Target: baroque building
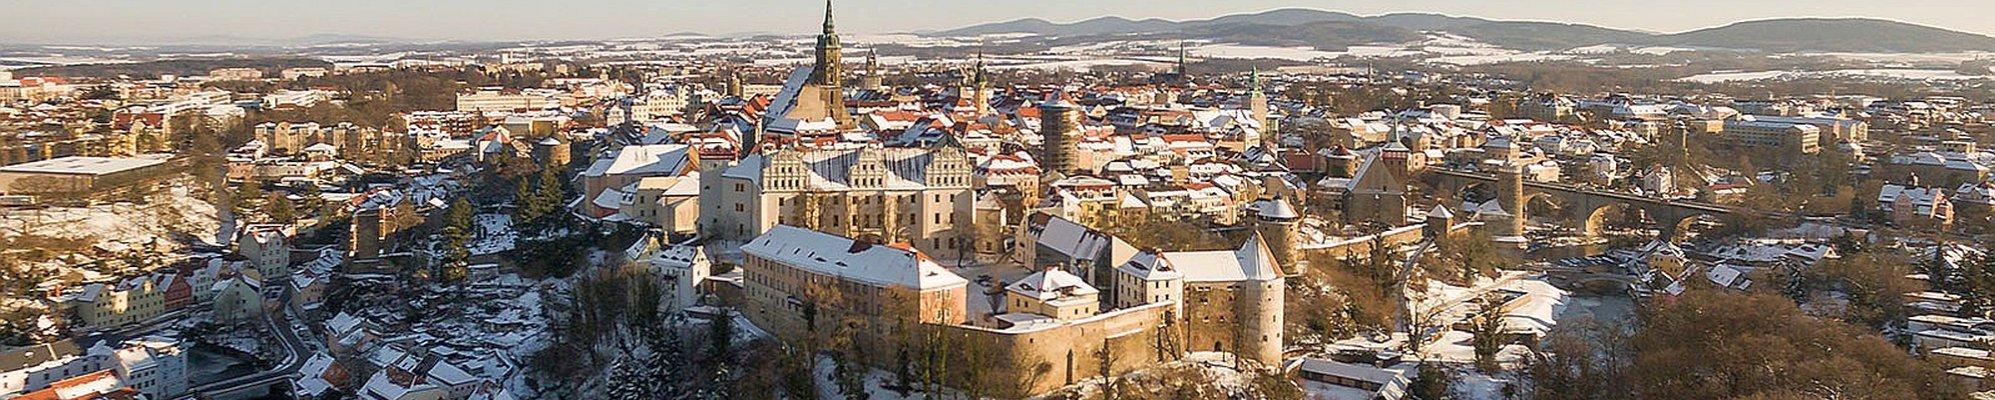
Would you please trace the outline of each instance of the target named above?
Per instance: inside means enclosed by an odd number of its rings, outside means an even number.
[[[925,148],[870,146],[848,149],[781,148],[737,160],[701,160],[701,224],[704,234],[725,240],[747,240],[780,225],[792,225],[848,236],[877,236],[891,242],[909,242],[923,251],[949,258],[968,254],[974,199],[971,183],[971,166],[966,152],[958,146],[947,145]]]

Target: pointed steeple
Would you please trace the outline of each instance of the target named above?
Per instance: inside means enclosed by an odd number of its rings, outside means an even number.
[[[985,65],[984,52],[980,49],[977,54],[974,69],[974,79],[973,83],[981,87],[987,83],[985,73]]]
[[[1249,84],[1251,93],[1257,95],[1262,94],[1262,84],[1259,72],[1258,66],[1254,66],[1250,73],[1250,77]]]
[[[835,86],[841,84],[842,74],[842,46],[834,27],[831,1],[827,0],[823,30],[817,38],[816,47],[816,59],[815,68],[810,77],[810,82],[817,85],[828,86]]]
[[[1184,41],[1181,40],[1179,44],[1179,49],[1176,70],[1177,74],[1182,78],[1188,78],[1188,61],[1188,48]]]
[[[825,14],[822,31],[823,35],[831,35],[835,33],[835,28],[832,11],[833,8],[831,0],[826,0]]]

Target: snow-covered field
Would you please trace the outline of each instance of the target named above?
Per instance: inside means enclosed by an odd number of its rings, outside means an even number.
[[[1207,44],[1189,48],[1188,52],[1197,57],[1239,59],[1271,58],[1298,61],[1307,61],[1334,58],[1349,54],[1348,52],[1338,52],[1324,51],[1306,47],[1282,47],[1256,46],[1236,44]]]
[[[1931,81],[1995,79],[1995,76],[1981,75],[1966,75],[1953,70],[1937,69],[1902,69],[1880,68],[1878,69],[1853,69],[1822,71],[1734,71],[1716,72],[1690,76],[1676,79],[1680,81],[1698,83],[1715,83],[1816,78],[1824,78],[1841,77]]]

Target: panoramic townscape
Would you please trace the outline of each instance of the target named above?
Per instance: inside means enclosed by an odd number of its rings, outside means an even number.
[[[1028,19],[912,33],[845,33],[843,4],[802,2],[818,31],[714,36],[665,29],[613,40],[421,41],[335,34],[259,41],[178,39],[138,45],[0,44],[0,399],[1424,399],[1995,399],[1995,37],[1873,18],[1771,18],[1676,33],[1414,13],[1363,15],[1298,8],[1180,20],[1105,17],[1065,23]]]

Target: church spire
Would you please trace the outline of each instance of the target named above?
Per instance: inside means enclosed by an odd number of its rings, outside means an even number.
[[[1262,93],[1262,86],[1258,66],[1254,66],[1251,71],[1249,83],[1250,89],[1253,94],[1258,94]]]
[[[1181,40],[1179,44],[1179,49],[1177,61],[1177,73],[1181,76],[1188,76],[1187,57],[1188,50],[1185,42]]]
[[[842,46],[834,28],[831,1],[827,0],[823,32],[818,36],[816,46],[816,60],[815,67],[810,78],[810,82],[817,85],[830,86],[838,86],[842,78]]]
[[[822,32],[825,35],[831,35],[835,33],[835,29],[832,12],[832,0],[826,0],[825,14]]]

